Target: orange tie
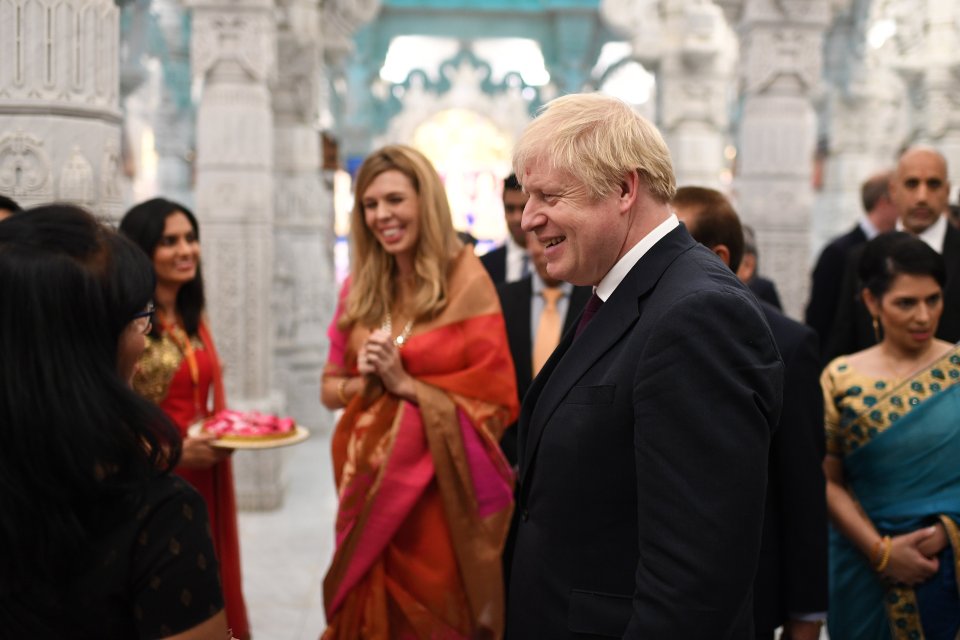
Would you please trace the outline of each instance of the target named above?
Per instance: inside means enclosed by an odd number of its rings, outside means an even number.
[[[537,375],[556,347],[561,336],[561,323],[557,303],[564,292],[559,288],[543,288],[541,292],[545,303],[540,316],[538,327],[536,332],[533,353],[533,374]]]

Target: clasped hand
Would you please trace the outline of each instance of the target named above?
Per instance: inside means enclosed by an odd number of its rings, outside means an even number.
[[[893,537],[891,544],[890,560],[882,574],[895,582],[913,586],[926,581],[936,573],[939,567],[938,555],[947,545],[946,535],[941,526],[931,526]]]
[[[406,391],[411,379],[403,367],[398,348],[390,334],[382,329],[375,329],[360,348],[358,355],[358,370],[363,375],[376,375],[381,379],[386,390],[400,396],[408,395]]]

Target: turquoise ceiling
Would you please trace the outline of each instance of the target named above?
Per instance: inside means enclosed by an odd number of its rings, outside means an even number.
[[[605,43],[619,39],[600,20],[598,0],[383,0],[378,16],[355,34],[355,54],[348,64],[348,94],[335,117],[339,125],[368,139],[384,130],[399,108],[399,103],[392,91],[379,98],[372,95],[371,87],[376,83],[390,44],[395,37],[412,35],[451,38],[461,41],[463,50],[467,50],[473,40],[497,38],[527,38],[539,44],[554,90],[560,94],[579,91],[592,81],[590,74]],[[428,79],[437,77],[438,68],[423,68],[411,72]],[[346,146],[347,155],[362,154],[367,150],[359,148],[355,137]],[[540,105],[539,92],[530,104],[531,112]],[[496,86],[483,86],[486,92],[498,91]],[[446,87],[433,85],[442,92]]]

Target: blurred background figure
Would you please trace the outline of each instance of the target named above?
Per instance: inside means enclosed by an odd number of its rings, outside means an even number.
[[[226,407],[220,363],[204,313],[204,298],[198,223],[191,211],[177,203],[157,198],[135,205],[121,220],[120,231],[130,238],[151,258],[156,278],[154,297],[156,316],[134,378],[134,388],[145,397],[158,404],[177,426],[183,441],[183,453],[175,472],[196,488],[206,501],[221,572],[228,621],[236,636],[243,640],[250,634],[243,594],[233,478],[228,450],[213,447],[209,442],[215,438],[207,434],[188,435],[188,427]]]
[[[943,288],[945,273],[943,258],[922,241],[905,233],[884,234],[867,243],[858,267],[864,302],[877,329],[879,344],[832,361],[821,376],[826,413],[827,453],[825,464],[828,507],[833,526],[830,542],[831,579],[829,629],[831,638],[869,639],[889,637],[889,629],[896,629],[901,637],[953,640],[960,629],[960,600],[957,588],[956,565],[960,511],[960,402],[960,350],[954,345],[934,337],[944,307]]]
[[[780,299],[773,281],[759,275],[759,259],[756,238],[753,229],[748,225],[742,225],[744,240],[744,248],[741,263],[736,273],[740,280],[745,283],[759,300],[766,302],[777,309],[782,310]]]
[[[130,242],[77,207],[52,204],[0,224],[0,352],[0,426],[5,444],[0,450],[0,623],[4,638],[175,638],[181,640],[224,640],[227,631],[215,557],[202,500],[189,485],[169,473],[181,453],[176,430],[156,407],[133,392],[128,385],[151,323],[154,278],[149,260]]]
[[[507,338],[494,287],[473,251],[457,240],[442,182],[427,158],[408,146],[387,146],[371,154],[359,169],[351,228],[352,264],[329,332],[332,348],[322,382],[321,399],[329,409],[346,408],[332,435],[334,470],[340,501],[336,527],[337,547],[323,586],[328,625],[323,637],[350,640],[366,635],[385,638],[428,637],[501,637],[503,630],[503,598],[500,556],[511,514],[513,474],[497,443],[505,427],[516,418],[518,402]]]
[[[21,208],[17,202],[10,198],[2,195],[0,195],[0,220],[3,220],[23,210]]]
[[[533,379],[556,347],[562,335],[570,330],[592,293],[592,287],[576,286],[550,277],[547,272],[543,246],[532,233],[526,235],[526,245],[534,268],[531,274],[515,282],[502,283],[496,288],[503,311],[517,382],[518,400],[522,400]],[[517,466],[516,424],[511,424],[501,440],[501,446],[511,465]]]
[[[950,188],[946,158],[935,148],[924,146],[915,146],[906,150],[900,157],[890,183],[889,192],[898,214],[897,229],[918,237],[943,257],[945,264],[945,280],[942,284],[945,303],[936,331],[937,338],[952,342],[960,341],[960,231],[948,223],[946,214]],[[876,344],[878,339],[873,326],[873,319],[864,304],[857,272],[860,257],[859,250],[851,255],[844,275],[835,318],[829,336],[821,337],[826,343],[824,360],[856,352]]]
[[[879,234],[895,230],[898,211],[889,194],[889,184],[893,174],[890,170],[870,176],[861,186],[861,200],[864,213],[853,229],[829,242],[821,252],[813,271],[810,298],[805,313],[805,322],[818,333],[822,347],[830,336],[839,301],[843,279],[852,252]]]
[[[784,383],[783,404],[778,424],[771,441],[760,559],[754,584],[754,626],[757,639],[772,640],[776,629],[783,626],[782,640],[817,640],[827,609],[827,556],[825,487],[822,466],[825,452],[824,447],[822,395],[819,384],[819,355],[816,335],[812,330],[780,313],[771,305],[761,300],[761,306],[784,362]],[[739,218],[727,198],[717,190],[691,186],[679,188],[673,202],[674,210],[693,238],[718,255],[735,272],[743,253],[743,234]]]
[[[503,203],[505,220],[509,232],[504,244],[482,256],[481,261],[496,285],[502,282],[514,282],[530,274],[531,270],[526,244],[527,237],[520,225],[524,207],[528,199],[528,195],[523,190],[514,173],[503,180]]]
[[[576,326],[575,322],[592,294],[592,287],[577,286],[551,278],[547,272],[543,246],[532,232],[526,236],[526,245],[534,268],[531,274],[517,281],[498,284],[497,291],[503,312],[517,385],[518,402],[522,400],[532,381],[555,349],[563,335]],[[505,431],[500,441],[501,448],[512,467],[517,468],[517,426],[515,421]],[[509,585],[509,572],[517,514],[514,513],[503,556],[505,585]]]

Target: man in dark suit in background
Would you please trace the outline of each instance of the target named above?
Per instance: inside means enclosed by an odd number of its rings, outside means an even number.
[[[744,247],[743,257],[741,264],[736,273],[759,300],[766,302],[779,310],[783,308],[774,281],[759,275],[759,260],[757,243],[753,229],[747,225],[743,225]]]
[[[532,233],[527,235],[526,242],[533,268],[530,275],[516,282],[502,283],[497,287],[506,326],[508,340],[514,364],[519,399],[522,400],[532,381],[556,346],[562,336],[571,330],[592,293],[592,288],[577,286],[551,278],[547,272],[543,247]],[[515,422],[506,428],[499,445],[512,467],[517,468],[517,426]],[[509,586],[510,564],[515,538],[518,514],[514,513],[504,550],[504,581]],[[539,329],[549,333],[553,326],[544,315],[552,301],[555,306],[557,324],[554,335],[540,335]]]
[[[897,229],[914,234],[943,256],[946,267],[946,283],[943,291],[944,309],[936,333],[937,337],[950,342],[960,341],[960,231],[948,223],[946,216],[949,194],[947,161],[939,151],[927,146],[916,146],[908,149],[901,155],[889,185],[890,196],[898,212]],[[857,274],[857,264],[862,251],[862,247],[851,253],[843,280],[834,326],[828,339],[824,361],[828,362],[835,357],[859,351],[877,343],[877,337],[871,317],[862,300]]]
[[[522,213],[528,196],[523,191],[514,173],[503,180],[503,198],[504,213],[508,234],[504,244],[480,257],[482,263],[487,270],[495,284],[506,282],[514,282],[531,273],[526,246],[526,236],[520,225]]]
[[[514,154],[514,166],[529,197],[522,223],[544,245],[549,276],[596,289],[573,332],[566,334],[531,386],[522,405],[518,434],[519,457],[518,524],[508,599],[506,635],[511,639],[592,637],[701,640],[745,639],[752,636],[752,587],[760,546],[770,437],[781,407],[783,365],[757,300],[716,256],[693,241],[669,209],[676,185],[667,147],[656,128],[622,101],[598,94],[573,94],[552,100],[521,136]]]
[[[889,194],[889,184],[893,174],[888,171],[871,176],[861,186],[861,200],[865,214],[850,231],[834,239],[824,247],[813,270],[810,297],[805,314],[805,323],[817,332],[823,347],[830,335],[837,310],[845,270],[852,251],[880,233],[891,231],[895,228],[898,212]]]
[[[822,466],[825,450],[823,397],[819,381],[820,370],[817,336],[811,329],[787,317],[762,301],[762,307],[785,365],[783,406],[779,423],[771,444],[760,562],[754,583],[754,619],[757,640],[773,640],[775,629],[784,626],[782,640],[818,640],[827,609],[827,520],[824,477]],[[743,234],[739,219],[728,199],[716,190],[698,187],[681,187],[673,201],[675,212],[694,239],[713,251],[733,270],[737,270],[743,249]]]
[[[533,379],[544,362],[535,361],[534,345],[538,343],[536,331],[551,292],[555,294],[560,323],[560,330],[549,351],[553,352],[561,336],[570,330],[592,293],[591,287],[576,286],[550,277],[547,271],[543,247],[537,240],[535,234],[528,234],[526,242],[533,268],[531,275],[513,283],[501,283],[497,288],[505,321],[510,348],[514,363],[519,400],[523,399]],[[504,433],[500,446],[513,467],[517,465],[517,441],[516,424],[512,424]]]

